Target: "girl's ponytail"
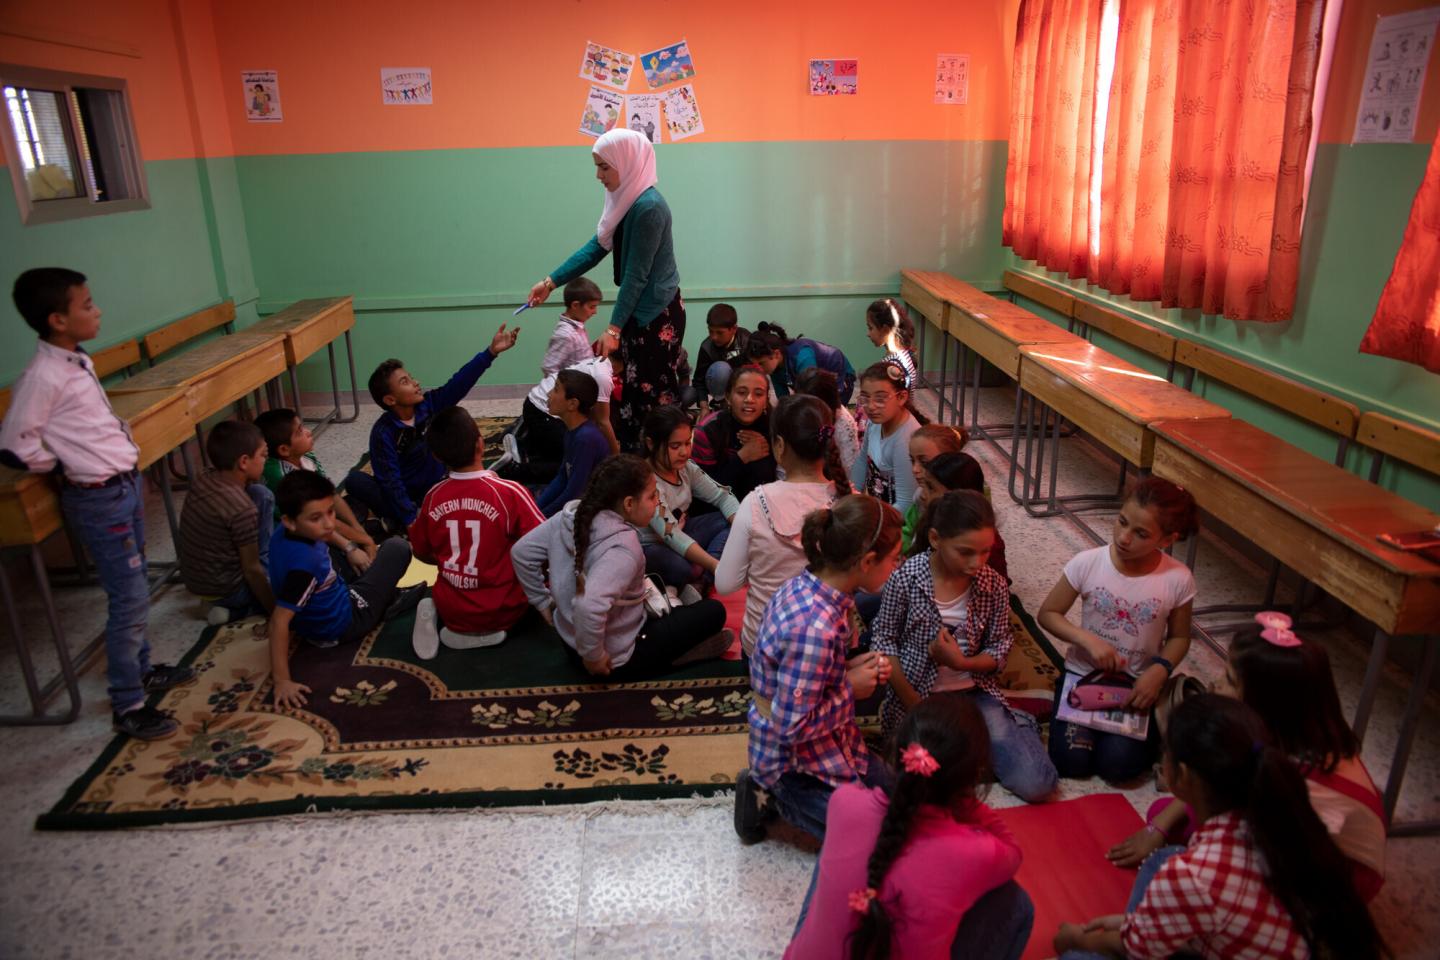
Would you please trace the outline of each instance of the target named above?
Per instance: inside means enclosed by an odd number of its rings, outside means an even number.
[[[903,520],[894,507],[866,494],[850,494],[837,500],[832,508],[814,511],[807,515],[802,529],[801,538],[811,572],[817,573],[821,570],[849,570],[871,551],[886,557],[899,541]]]
[[[616,509],[626,497],[638,497],[643,495],[652,473],[650,465],[638,456],[622,453],[606,459],[596,467],[589,480],[575,513],[573,534],[576,595],[583,595],[585,587],[585,559],[589,544],[592,525],[596,515],[604,509]]]

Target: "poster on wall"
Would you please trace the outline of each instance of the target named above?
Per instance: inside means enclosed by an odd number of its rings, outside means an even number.
[[[677,43],[641,55],[641,65],[648,85],[652,90],[691,78],[696,73],[687,42],[683,40]]]
[[[382,102],[387,105],[428,105],[433,103],[432,77],[430,68],[381,68]]]
[[[281,122],[283,118],[278,81],[278,71],[242,71],[242,80],[247,121],[260,123],[269,122]]]
[[[947,54],[938,54],[937,59],[934,104],[963,105],[968,102],[968,71],[969,59],[968,55]]]
[[[624,105],[624,96],[616,92],[591,85],[578,131],[585,135],[597,138],[615,127],[619,121]]]
[[[661,96],[656,94],[638,94],[626,97],[626,125],[632,130],[643,133],[652,144],[661,143]]]
[[[693,85],[688,83],[683,86],[666,91],[663,96],[665,122],[671,141],[678,141],[704,132],[704,127]]]
[[[809,63],[809,91],[811,96],[845,95],[858,95],[858,59],[811,59]]]
[[[1440,6],[1405,13],[1378,17],[1372,38],[1352,142],[1411,142],[1414,138],[1420,99],[1437,25],[1440,21]]]
[[[579,77],[612,89],[624,91],[627,87],[635,63],[634,56],[588,40],[582,61]]]

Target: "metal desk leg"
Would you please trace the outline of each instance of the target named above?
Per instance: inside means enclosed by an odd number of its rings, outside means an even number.
[[[1392,834],[1396,829],[1393,824],[1394,814],[1413,743],[1417,732],[1425,699],[1440,653],[1440,644],[1425,638],[1421,667],[1413,678],[1384,794],[1384,804],[1387,820],[1392,823]],[[1440,828],[1440,823],[1414,824],[1400,828],[1411,833],[1430,832]]]
[[[1390,637],[1385,631],[1377,629],[1375,633],[1372,648],[1355,713],[1353,728],[1357,741],[1363,744],[1370,717],[1388,652]]]
[[[949,346],[949,336],[941,333],[941,353],[939,373],[939,380],[937,384],[927,384],[935,391],[937,399],[937,421],[942,424],[946,422],[945,413],[945,387],[947,374]]]
[[[43,560],[38,549],[33,545],[27,548],[45,610],[47,621],[55,647],[61,675],[46,686],[52,689],[63,681],[69,700],[69,708],[60,714],[47,714],[44,709],[50,695],[37,682],[26,636],[22,631],[8,574],[0,562],[0,593],[6,607],[11,632],[32,706],[32,713],[0,716],[0,725],[58,725],[73,722],[79,715],[81,704],[78,676],[71,659],[59,621]]]
[[[347,423],[356,421],[360,415],[360,399],[351,338],[351,333],[348,329],[344,334],[351,387],[351,393],[353,412],[349,417],[338,418],[337,422]]]

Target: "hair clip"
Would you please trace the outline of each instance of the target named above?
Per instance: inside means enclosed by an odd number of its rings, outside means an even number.
[[[1302,641],[1293,631],[1283,628],[1270,628],[1261,631],[1261,637],[1277,647],[1290,648],[1301,646]]]
[[[940,769],[940,765],[923,745],[918,742],[912,742],[906,747],[901,756],[902,764],[906,772],[928,778]]]
[[[848,903],[851,910],[857,913],[864,913],[868,911],[870,903],[879,897],[876,888],[866,888],[852,891],[848,896]]]
[[[817,439],[822,447],[828,446],[834,435],[834,430],[832,426],[828,425],[822,425],[817,432]]]
[[[1293,624],[1291,617],[1282,612],[1274,611],[1264,611],[1254,615],[1254,619],[1262,628],[1288,630]]]

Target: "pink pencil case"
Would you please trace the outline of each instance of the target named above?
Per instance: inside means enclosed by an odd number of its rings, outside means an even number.
[[[1066,698],[1071,707],[1083,710],[1113,710],[1121,707],[1127,702],[1133,690],[1133,681],[1129,674],[1094,670],[1076,682]]]

